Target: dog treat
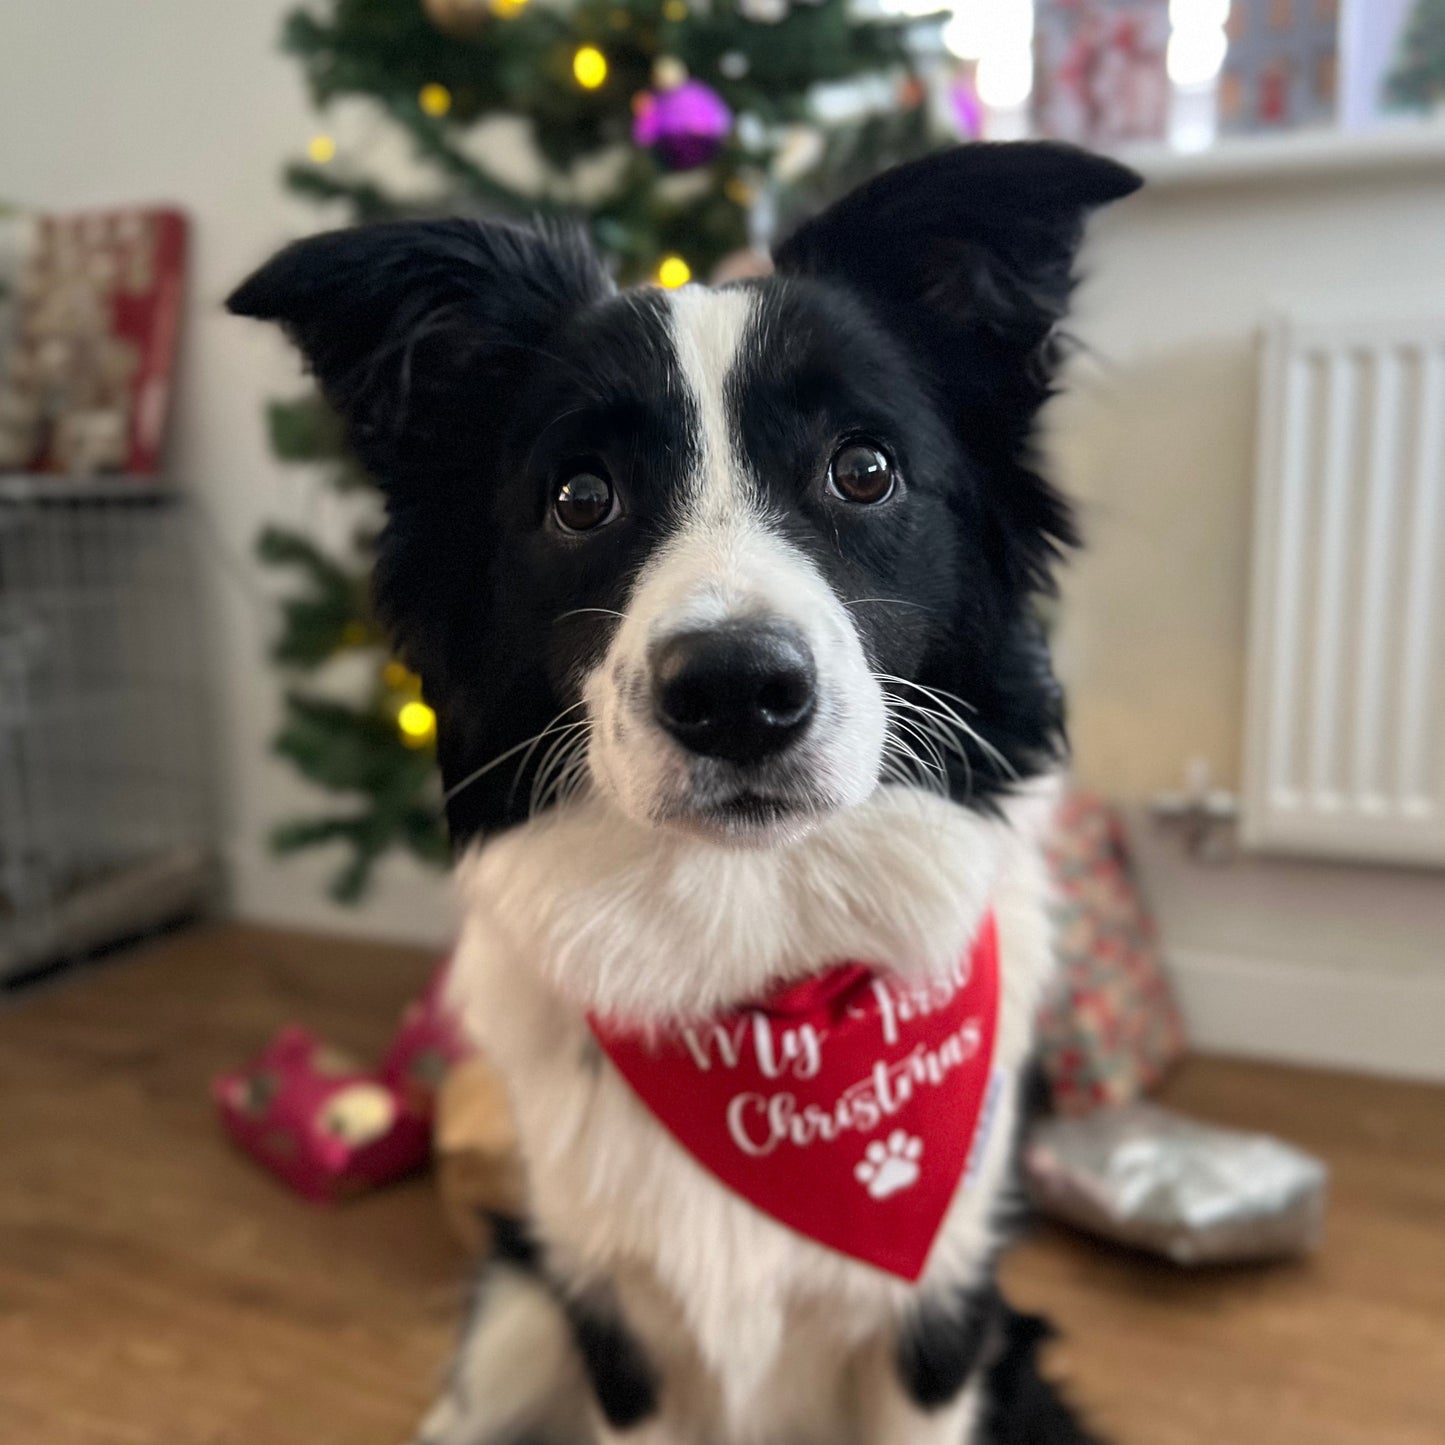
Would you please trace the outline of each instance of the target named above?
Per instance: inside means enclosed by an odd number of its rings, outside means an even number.
[[[1112,1240],[1163,1255],[1182,1266],[1240,1262],[1306,1254],[1318,1244],[1322,1229],[1328,1170],[1319,1160],[1272,1137],[1207,1126],[1153,1105],[1135,1104],[1100,1111],[1083,1118],[1046,1120],[1033,1127],[1024,1150],[1024,1173],[1033,1202],[1045,1213]]]
[[[462,1060],[450,1071],[441,1089],[436,1116],[434,1147],[437,1187],[445,1216],[460,1240],[473,1252],[482,1253],[492,1244],[488,1218],[494,1214],[518,1216],[527,1214],[527,1186],[518,1138],[503,1080],[486,1058],[478,1054]]]

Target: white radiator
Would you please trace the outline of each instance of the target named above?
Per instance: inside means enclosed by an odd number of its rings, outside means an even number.
[[[1262,383],[1246,727],[1242,842],[1257,849],[1388,862],[1445,865],[1445,357],[1445,314],[1362,318],[1300,310],[1277,318],[1268,331]]]

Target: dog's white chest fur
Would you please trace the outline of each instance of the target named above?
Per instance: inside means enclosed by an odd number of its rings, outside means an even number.
[[[987,906],[994,906],[999,923],[1002,992],[994,1065],[1012,1072],[1024,1061],[1048,956],[1036,838],[1048,790],[1037,789],[1011,804],[1007,821],[985,820],[937,797],[888,787],[797,843],[771,852],[732,851],[628,825],[602,802],[587,802],[513,831],[468,855],[458,870],[466,915],[451,988],[470,1029],[506,1077],[517,1117],[540,1232],[569,1278],[609,1278],[618,1289],[631,1326],[663,1361],[669,1383],[688,1381],[689,1408],[728,1420],[727,1438],[755,1440],[762,1417],[781,1425],[779,1390],[796,1398],[801,1380],[837,1369],[852,1347],[886,1328],[906,1304],[914,1287],[793,1233],[726,1189],[667,1133],[605,1059],[585,1023],[589,1008],[645,1019],[714,1010],[755,995],[770,981],[806,974],[844,957],[877,960],[911,979],[945,975],[965,950]],[[921,1282],[968,1283],[986,1258],[1012,1131],[1012,1091],[1006,1091],[970,1182],[960,1186]],[[828,1428],[830,1387],[821,1378],[803,1410],[810,1431]]]

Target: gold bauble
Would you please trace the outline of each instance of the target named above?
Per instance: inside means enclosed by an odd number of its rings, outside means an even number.
[[[427,16],[438,29],[456,38],[470,38],[479,33],[485,26],[492,13],[491,0],[422,0],[422,6]]]
[[[689,75],[686,64],[676,57],[668,55],[661,55],[655,60],[651,74],[653,88],[658,91],[670,91],[678,88],[687,82]]]

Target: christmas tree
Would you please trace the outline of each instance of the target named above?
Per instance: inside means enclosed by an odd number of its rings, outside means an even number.
[[[1387,82],[1386,99],[1397,108],[1428,111],[1445,102],[1445,0],[1419,0],[1402,34],[1399,59]]]
[[[946,83],[935,22],[859,17],[855,0],[328,0],[293,12],[285,25],[283,48],[300,60],[317,107],[361,97],[409,137],[424,190],[396,195],[325,132],[311,138],[307,159],[286,167],[287,186],[319,201],[341,201],[360,222],[409,213],[462,212],[581,221],[623,284],[650,280],[665,287],[750,269],[779,215],[817,205],[883,165],[915,155],[946,137],[935,132],[936,88]],[[435,720],[411,674],[391,657],[369,609],[367,581],[375,524],[361,524],[347,556],[330,556],[304,535],[272,528],[259,539],[264,562],[293,570],[298,588],[285,604],[275,659],[292,673],[316,673],[341,655],[361,655],[368,680],[362,696],[339,699],[318,685],[289,688],[275,750],[342,802],[333,814],[284,824],[272,839],[279,851],[340,843],[345,857],[331,890],[343,902],[361,896],[376,860],[395,847],[441,864],[447,852],[432,754]],[[307,396],[270,407],[272,449],[284,460],[327,465],[331,486],[362,490],[370,483],[343,451],[338,426],[318,398]],[[530,184],[518,184],[515,153],[520,145]]]

